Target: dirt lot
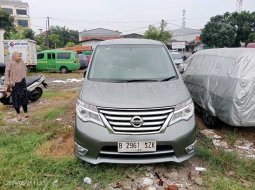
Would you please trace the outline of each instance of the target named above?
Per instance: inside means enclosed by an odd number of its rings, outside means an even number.
[[[73,132],[75,112],[75,102],[78,96],[83,80],[82,78],[83,72],[75,72],[64,75],[53,73],[46,73],[46,81],[49,86],[44,91],[43,97],[39,101],[29,104],[29,110],[30,114],[29,118],[22,117],[22,121],[18,121],[16,115],[10,106],[0,106],[0,167],[4,169],[0,173],[0,189],[107,189],[164,189],[168,190],[183,189],[255,189],[255,133],[254,128],[237,129],[225,125],[221,123],[217,129],[213,130],[209,130],[203,123],[198,113],[196,117],[198,144],[197,151],[197,155],[193,158],[181,164],[167,163],[163,164],[139,165],[117,165],[105,164],[94,166],[75,159],[73,155]],[[83,182],[84,177],[89,177],[92,181],[91,185]],[[13,139],[18,144],[14,144]],[[16,156],[18,152],[20,156]]]

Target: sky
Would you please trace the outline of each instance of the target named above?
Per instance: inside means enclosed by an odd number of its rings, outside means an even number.
[[[147,29],[148,25],[152,25],[159,26],[160,21],[163,19],[167,21],[169,30],[180,28],[182,25],[183,10],[186,10],[186,27],[196,29],[202,29],[207,22],[209,21],[210,17],[227,12],[234,12],[236,9],[236,0],[40,0],[24,0],[22,1],[29,3],[32,28],[37,34],[40,29],[46,30],[46,17],[50,17],[50,25],[67,26],[69,29],[81,31],[96,28],[104,28],[121,31],[123,34],[134,33],[138,33],[142,34]],[[255,0],[243,0],[243,10],[252,12],[255,11]]]

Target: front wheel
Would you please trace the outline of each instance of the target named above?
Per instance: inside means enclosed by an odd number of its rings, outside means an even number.
[[[69,70],[65,67],[61,67],[60,70],[61,73],[66,74],[68,71]]]
[[[203,111],[202,114],[202,118],[204,123],[207,127],[212,129],[217,127],[217,118],[206,111]]]
[[[41,97],[43,92],[42,88],[38,87],[37,86],[34,90],[29,93],[29,100],[33,102],[37,100]]]

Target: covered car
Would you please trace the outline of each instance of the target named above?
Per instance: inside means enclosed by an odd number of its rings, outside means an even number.
[[[255,126],[255,49],[249,48],[226,48],[222,49],[211,49],[198,52],[190,57],[186,62],[188,66],[187,70],[182,74],[187,87],[194,101],[203,111],[203,119],[208,126],[212,128],[215,123],[214,118],[218,118],[224,122],[232,126],[239,126],[250,127]]]

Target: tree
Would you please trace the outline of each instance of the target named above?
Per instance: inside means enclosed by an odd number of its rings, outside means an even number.
[[[33,30],[31,29],[24,29],[23,32],[24,37],[27,39],[35,40],[35,34]]]
[[[254,32],[255,32],[255,12],[252,13],[244,11],[240,13],[236,12],[232,13],[228,13],[228,12],[223,15],[218,15],[214,17],[212,17],[208,23],[207,23],[202,31],[201,38],[203,43],[210,47],[239,47],[241,46],[241,42],[247,43],[249,40],[249,35]]]
[[[165,28],[167,28],[167,24],[163,19],[162,21],[159,28],[155,28],[157,27],[151,25],[149,26],[147,31],[145,32],[144,37],[147,39],[152,39],[164,42],[165,43],[169,42],[170,41],[172,36],[170,31]]]
[[[50,47],[53,48],[61,47],[62,45],[61,38],[60,40],[60,35],[56,34],[50,34],[48,37],[50,43]]]
[[[5,36],[5,37],[9,35],[7,34],[12,30],[14,29],[14,18],[9,14],[1,9],[0,10],[0,28],[5,30],[6,31]]]
[[[252,13],[243,11],[243,12],[240,13],[236,12],[232,14],[230,20],[230,24],[235,27],[236,31],[236,33],[235,46],[238,47],[240,46],[241,42],[247,43],[248,42],[249,34],[253,32],[255,32],[255,12]]]
[[[21,27],[17,26],[19,27],[16,27],[8,33],[7,38],[8,39],[14,40],[15,39],[30,39],[34,40],[35,38],[35,34],[33,30],[32,29],[28,29]]]
[[[18,32],[14,30],[13,30],[9,32],[7,38],[7,39],[12,40],[25,39],[25,37],[23,33],[22,32]]]
[[[78,31],[71,30],[65,27],[66,26],[62,27],[58,26],[53,26],[50,28],[50,32],[51,34],[55,34],[59,35],[60,43],[58,47],[62,47],[66,46],[68,42],[74,42],[72,43],[77,44],[79,41],[79,35]]]
[[[76,45],[74,42],[68,42],[66,45],[66,47],[72,47]]]
[[[255,42],[255,32],[251,33],[249,35],[248,42]]]
[[[225,13],[223,16],[219,15],[216,16],[211,18],[211,21],[205,25],[204,29],[202,31],[201,38],[203,43],[210,47],[230,47],[234,46],[235,42],[235,28],[229,24],[227,20],[229,19],[229,13]]]
[[[47,46],[45,42],[45,35],[43,34],[39,34],[35,36],[35,41],[37,42],[38,46],[37,50],[40,52],[40,51],[47,50],[50,48],[48,47]]]

